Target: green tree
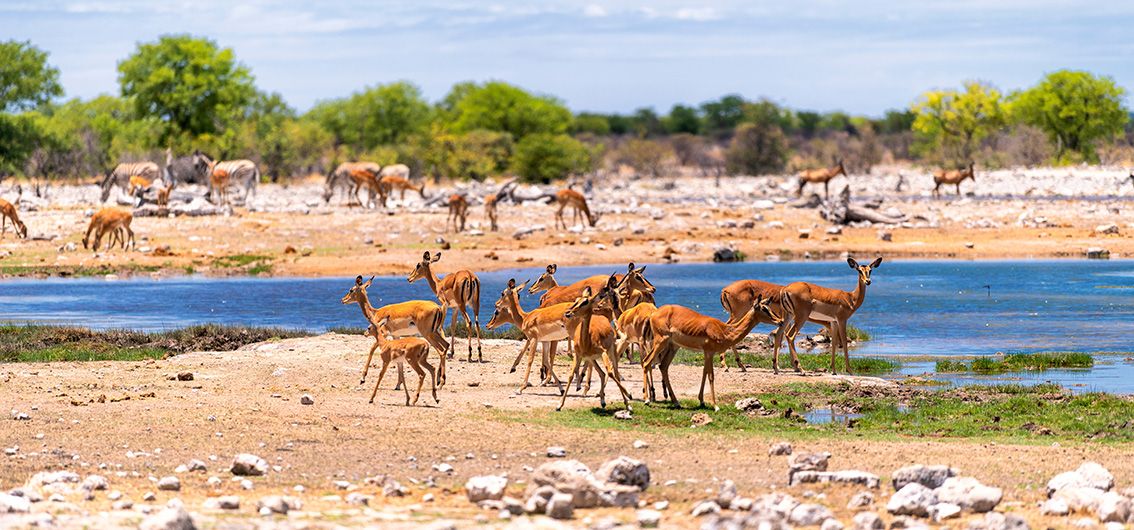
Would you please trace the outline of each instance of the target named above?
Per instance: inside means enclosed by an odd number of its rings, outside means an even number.
[[[665,134],[665,128],[660,118],[652,108],[643,107],[636,110],[634,114],[630,117],[632,130],[641,138]]]
[[[813,111],[800,111],[796,113],[796,119],[800,133],[806,138],[813,138],[819,130],[823,117],[820,113]]]
[[[782,131],[793,131],[796,127],[795,119],[791,111],[767,99],[763,98],[757,101],[744,103],[742,107],[742,117],[741,122],[762,125],[771,125],[777,127]]]
[[[586,145],[566,135],[538,133],[526,136],[517,143],[512,161],[512,170],[527,182],[547,183],[553,180],[565,178],[572,174],[592,170],[595,159]]]
[[[48,54],[27,42],[9,41],[0,42],[0,175],[20,170],[38,142],[38,132],[34,118],[7,114],[45,105],[63,92],[58,80],[60,71],[47,63]]]
[[[143,158],[149,154],[153,137],[159,132],[159,124],[153,119],[133,119],[133,112],[128,102],[118,97],[103,95],[89,100],[73,99],[58,105],[49,105],[28,113],[24,116],[34,121],[38,136],[38,145],[35,151],[36,173],[84,177],[101,173],[117,161]]]
[[[737,128],[726,153],[727,168],[730,172],[757,175],[774,173],[782,171],[786,163],[788,154],[786,140],[781,129],[773,123],[743,123]]]
[[[881,119],[876,121],[874,125],[874,129],[881,134],[894,134],[906,132],[911,130],[916,114],[907,109],[899,110],[892,109],[887,111]]]
[[[1043,130],[1055,147],[1057,157],[1065,161],[1067,153],[1074,153],[1086,161],[1097,162],[1098,156],[1096,149],[1098,141],[1112,138],[1122,133],[1129,118],[1128,112],[1123,105],[1125,90],[1108,77],[1095,75],[1082,71],[1061,70],[1049,74],[1034,87],[1014,96],[1011,105],[1013,115],[1019,120]]]
[[[333,134],[337,143],[349,146],[357,152],[368,151],[379,145],[392,145],[404,143],[411,136],[426,132],[433,115],[431,108],[418,87],[409,82],[402,81],[365,89],[346,98],[318,103],[307,115]]]
[[[605,136],[611,134],[611,127],[610,122],[607,116],[601,114],[587,113],[581,113],[576,115],[571,128],[572,134],[589,133],[598,136]]]
[[[700,116],[695,108],[679,104],[672,106],[669,114],[664,121],[666,131],[672,134],[680,133],[699,134],[702,128],[702,124]]]
[[[193,37],[189,35],[167,35],[159,38],[157,42],[140,44],[134,53],[118,64],[119,79],[122,95],[133,100],[138,116],[155,116],[163,122],[164,128],[160,144],[182,135],[196,136],[222,134],[235,116],[239,116],[257,95],[249,69],[236,61],[232,48],[220,48],[210,39]]]
[[[436,132],[432,138],[429,148],[424,151],[425,162],[442,178],[482,180],[507,169],[513,146],[511,135],[505,132],[482,130],[475,130],[462,134]]]
[[[635,138],[628,141],[618,149],[618,161],[632,167],[640,175],[655,177],[660,174],[668,157],[673,154],[670,148],[659,141]]]
[[[975,81],[965,82],[961,91],[950,90],[930,91],[923,94],[920,99],[911,106],[911,111],[916,114],[912,127],[919,140],[917,147],[923,154],[937,157],[943,161],[961,164],[969,162],[980,141],[1005,124],[1005,115],[1000,92],[990,85]]]
[[[491,81],[480,85],[465,83],[455,85],[443,102],[443,107],[452,107],[448,112],[449,128],[455,133],[463,133],[479,129],[509,133],[516,141],[532,134],[561,134],[567,132],[571,124],[573,114],[558,100],[549,96],[534,95],[518,87],[500,81]]]
[[[745,100],[740,95],[732,94],[724,96],[719,100],[702,103],[701,108],[704,118],[705,130],[711,133],[716,134],[732,131],[744,118],[744,110]]]

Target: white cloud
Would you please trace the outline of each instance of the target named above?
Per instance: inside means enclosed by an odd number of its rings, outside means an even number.
[[[673,17],[679,20],[702,21],[718,20],[720,16],[715,9],[710,7],[692,8],[687,7],[678,9],[674,12]]]
[[[604,17],[608,15],[607,10],[603,7],[599,5],[595,4],[589,4],[583,9],[583,14],[588,17]]]

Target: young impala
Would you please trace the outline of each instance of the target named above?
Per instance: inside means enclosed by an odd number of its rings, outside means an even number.
[[[526,341],[520,355],[528,354],[528,361],[524,379],[518,393],[530,386],[529,379],[537,345],[541,343],[566,340],[569,336],[565,314],[573,303],[566,302],[538,308],[531,311],[524,311],[519,305],[517,296],[505,296],[504,300],[512,314],[519,316],[521,322],[519,329],[524,334]],[[524,289],[522,284],[516,291]]]
[[[417,404],[425,377],[425,370],[429,373],[433,398],[438,404],[436,374],[433,367],[427,360],[430,347],[430,343],[421,338],[415,337],[388,339],[389,329],[385,326],[391,317],[386,317],[369,327],[381,352],[382,366],[369,403],[373,403],[382,380],[391,362],[396,362],[399,376],[399,384],[404,383],[404,363],[408,363],[419,376],[419,383],[412,401],[413,406]],[[406,406],[411,406],[408,384],[403,384],[406,398]]]
[[[19,218],[17,209],[13,204],[3,199],[0,199],[0,238],[2,238],[7,229],[7,221],[10,219],[13,225],[17,238],[27,238],[27,230],[26,226]]]
[[[420,279],[425,279],[440,302],[443,315],[451,307],[454,311],[451,326],[450,336],[455,337],[458,313],[463,317],[468,329],[468,361],[472,362],[472,338],[475,330],[478,362],[483,362],[479,321],[480,296],[481,284],[476,275],[468,270],[460,270],[441,278],[434,274],[431,269],[432,264],[440,260],[442,254],[438,252],[431,258],[430,252],[425,251],[421,262],[417,264],[407,279],[410,284]],[[473,320],[469,318],[467,308],[471,305],[473,312]]]
[[[970,179],[975,183],[975,178],[974,163],[971,161],[967,168],[956,170],[938,170],[934,171],[933,177],[935,184],[933,191],[934,196],[940,196],[939,188],[943,185],[956,185],[957,196],[961,196],[960,185],[965,179]]]
[[[838,348],[843,348],[846,373],[851,373],[849,358],[847,331],[847,322],[865,300],[867,286],[871,284],[871,272],[882,263],[883,258],[879,257],[870,264],[862,267],[854,258],[847,258],[848,265],[858,273],[858,282],[855,290],[850,292],[823,287],[805,282],[797,282],[790,284],[784,288],[793,318],[786,334],[793,361],[797,363],[794,340],[801,327],[808,321],[820,323],[825,326],[831,339],[831,373],[836,373],[836,356]]]
[[[517,287],[514,279],[510,279],[506,287],[501,293],[500,298],[496,301],[494,313],[487,325],[487,329],[496,329],[505,324],[511,324],[521,331],[525,314],[520,306],[519,295],[526,286],[527,282]],[[553,369],[554,361],[558,340],[550,340],[539,343],[544,346],[541,367],[543,385],[553,381],[557,385],[562,385]],[[515,372],[519,363],[527,349],[526,342],[514,360],[509,372]]]
[[[387,333],[395,337],[420,336],[439,352],[440,361],[438,371],[439,386],[443,387],[446,379],[445,362],[450,345],[443,332],[444,313],[438,305],[430,301],[416,300],[387,305],[377,309],[370,305],[367,290],[371,285],[373,277],[363,283],[363,276],[357,276],[354,284],[341,299],[341,303],[345,305],[355,303],[359,305],[365,318],[370,326],[376,326],[377,322],[384,321]],[[381,346],[376,341],[369,351],[360,382],[364,384],[375,350]],[[399,386],[403,382],[399,374]]]
[[[825,198],[829,198],[829,183],[835,176],[842,175],[847,176],[843,162],[840,158],[835,166],[828,168],[806,170],[799,172],[799,183],[797,195],[802,196],[805,185],[809,183],[824,184]]]
[[[607,288],[594,295],[589,287],[584,289],[580,296],[564,313],[569,332],[574,340],[575,345],[570,374],[575,374],[581,367],[592,363],[601,357],[603,365],[597,367],[600,380],[599,398],[601,407],[605,408],[606,403],[605,394],[606,376],[608,372],[620,391],[626,410],[630,409],[629,401],[630,397],[621,382],[615,362],[617,358],[611,359],[614,352],[615,334],[610,320],[603,316],[595,315],[593,310],[600,300],[611,294]],[[562,391],[561,402],[557,410],[561,410],[564,404],[570,388],[569,383]]]

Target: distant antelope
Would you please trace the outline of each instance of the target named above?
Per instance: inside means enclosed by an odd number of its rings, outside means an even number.
[[[448,201],[448,207],[447,228],[450,223],[456,232],[464,232],[466,220],[469,205],[467,200],[463,195],[457,194],[452,194]]]
[[[383,206],[386,206],[385,202],[387,198],[392,197],[394,191],[399,191],[399,201],[405,202],[405,190],[412,190],[417,192],[422,199],[426,198],[424,191],[425,184],[423,179],[419,184],[415,185],[409,180],[410,172],[408,166],[401,164],[396,164],[383,167],[380,173],[379,184],[382,188],[383,200]]]
[[[563,214],[565,209],[569,207],[574,209],[573,222],[582,222],[584,216],[589,226],[594,227],[599,219],[599,215],[592,215],[587,203],[585,196],[581,193],[572,189],[564,189],[557,192],[555,197],[558,207],[556,214],[556,228],[562,225],[563,229],[567,229]]]
[[[129,188],[128,193],[131,197],[137,194],[143,193],[151,187],[151,181],[139,175],[132,175],[129,180]]]
[[[19,219],[16,207],[12,203],[0,198],[0,238],[2,238],[7,229],[7,222],[10,218],[14,227],[14,230],[18,238],[27,238],[27,229],[25,224]]]
[[[125,230],[128,235],[129,244],[132,249],[136,245],[133,232],[130,226],[132,219],[132,212],[114,208],[103,208],[92,216],[88,229],[82,241],[84,249],[88,248],[91,232],[94,231],[93,250],[98,251],[103,236],[109,234],[113,237],[114,233],[120,229]],[[127,238],[121,238],[123,251],[127,249]]]
[[[497,218],[497,208],[498,194],[494,193],[485,196],[484,200],[485,212],[490,224],[490,231],[498,231]]]
[[[807,170],[799,172],[799,185],[797,195],[802,196],[805,185],[809,183],[822,183],[824,186],[825,198],[829,198],[829,182],[835,177],[839,175],[847,176],[843,161],[839,159],[836,165],[828,168]]]
[[[348,204],[352,204],[357,199],[357,194],[363,188],[367,189],[370,206],[374,204],[376,196],[385,204],[384,190],[378,181],[381,169],[378,164],[371,162],[345,162],[338,165],[327,177],[324,189],[323,200],[330,203],[336,188],[343,187],[347,188]]]
[[[967,168],[958,170],[938,170],[934,171],[933,177],[935,184],[933,191],[935,196],[939,196],[939,188],[944,184],[951,184],[956,186],[957,196],[961,195],[960,188],[960,184],[967,179],[972,179],[975,185],[975,178],[974,163],[971,161]]]
[[[140,182],[145,182],[147,187],[149,183],[160,178],[162,171],[156,163],[150,162],[139,162],[135,163],[120,163],[112,169],[108,170],[100,185],[102,191],[99,202],[104,202],[108,199],[113,188],[117,186],[124,192],[132,196],[134,190],[135,178],[141,179]]]
[[[156,202],[158,206],[164,207],[168,205],[170,193],[175,186],[175,182],[171,179],[169,183],[164,187],[158,189]]]

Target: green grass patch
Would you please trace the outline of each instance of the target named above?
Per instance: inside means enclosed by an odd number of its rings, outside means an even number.
[[[515,326],[507,326],[490,330],[482,326],[480,332],[481,339],[494,339],[525,340],[523,333]],[[459,319],[456,328],[455,337],[463,338],[468,337],[469,328],[463,320]],[[446,320],[446,326],[444,331],[447,337],[450,335],[450,330],[451,320]]]
[[[1043,352],[1039,353],[1019,353],[1006,355],[1000,358],[994,357],[979,357],[966,364],[963,360],[937,360],[935,368],[937,373],[964,373],[968,372],[983,373],[999,373],[1025,371],[1041,371],[1050,369],[1091,368],[1094,363],[1094,356],[1088,353],[1078,352]]]
[[[273,328],[210,325],[201,325],[160,332],[144,332],[128,330],[113,330],[97,331],[84,328],[59,326],[7,324],[0,326],[0,362],[104,361],[109,360],[134,361],[145,359],[155,359],[190,351],[231,351],[247,344],[276,339],[310,335],[302,331]]]
[[[872,337],[867,331],[848,324],[847,329],[847,336],[850,341],[859,342],[863,342],[870,341]]]
[[[623,408],[618,400],[610,400],[607,408],[573,408],[558,412],[551,411],[497,412],[506,421],[529,422],[573,428],[648,431],[686,436],[690,433],[731,433],[741,436],[760,434],[804,438],[893,439],[929,437],[951,439],[1002,440],[1010,442],[1047,444],[1055,440],[1087,440],[1111,442],[1134,442],[1134,402],[1129,398],[1099,393],[1073,395],[1056,385],[1035,385],[974,386],[940,392],[888,393],[843,383],[830,385],[801,383],[780,386],[776,391],[756,394],[764,406],[764,412],[749,415],[732,405],[739,396],[720,395],[720,411],[698,407],[696,400],[682,400],[680,408],[668,403],[645,404],[633,401],[633,419],[615,420],[613,413]],[[847,422],[808,423],[801,417],[806,411],[826,408],[862,415]],[[707,414],[713,422],[697,427],[693,426],[694,414]],[[572,394],[568,401],[595,400]]]
[[[896,372],[901,366],[898,360],[868,357],[851,357],[851,371],[856,374],[882,374]],[[802,368],[807,371],[815,371],[826,370],[830,368],[830,353],[800,353],[799,358]],[[772,354],[759,354],[741,351],[741,359],[747,365],[757,368],[772,369]],[[702,366],[704,362],[704,356],[701,352],[681,348],[673,361],[678,364]],[[784,370],[792,370],[790,354],[784,350],[779,357],[779,369]],[[836,359],[836,368],[841,372],[844,368],[844,362],[840,354]],[[726,354],[726,359],[730,367],[735,364],[733,354],[730,352]],[[714,364],[719,365],[719,359],[715,359]]]
[[[253,254],[234,254],[216,258],[211,262],[214,268],[230,269],[245,268],[248,275],[255,275],[272,272],[272,256]]]

